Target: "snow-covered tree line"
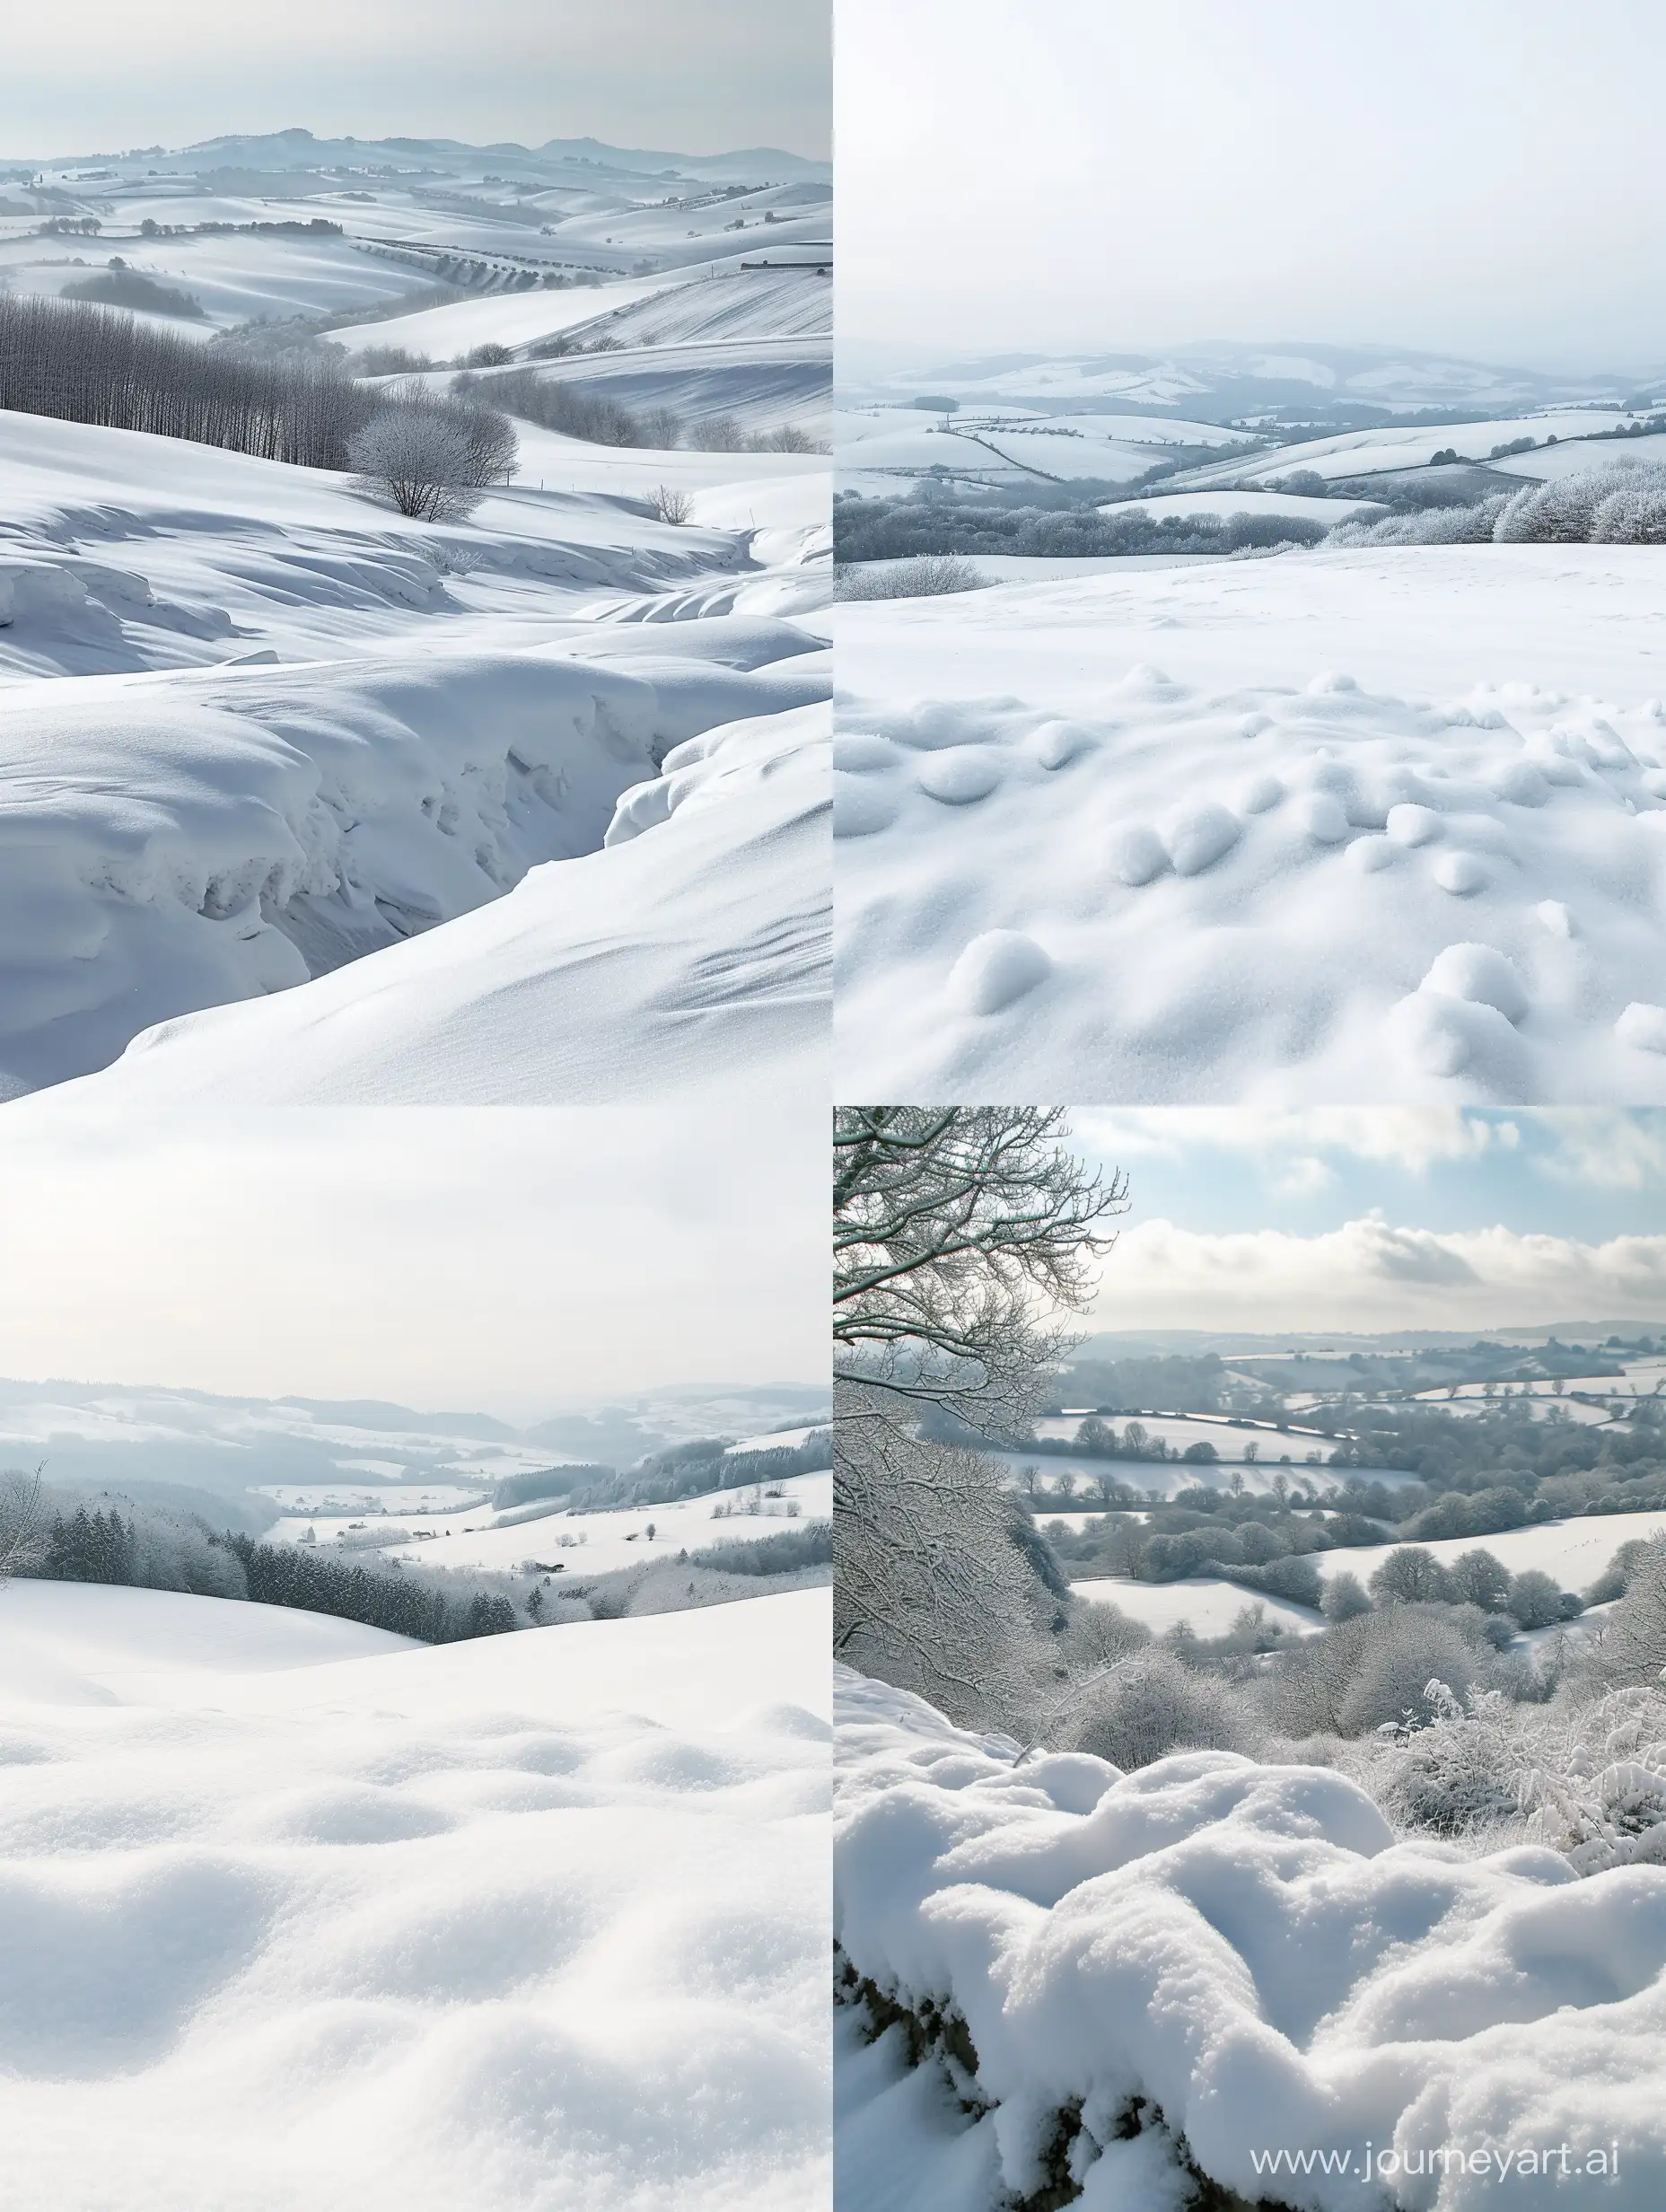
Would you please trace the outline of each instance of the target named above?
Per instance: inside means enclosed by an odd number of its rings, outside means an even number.
[[[1504,544],[1582,542],[1626,544],[1666,542],[1666,463],[1624,461],[1543,483],[1528,483],[1514,494],[1499,493],[1472,505],[1431,507],[1421,512],[1339,524],[1326,541],[1333,546],[1427,545],[1495,542]]]

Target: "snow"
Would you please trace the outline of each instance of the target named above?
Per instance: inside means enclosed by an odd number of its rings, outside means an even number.
[[[1455,1102],[1666,1101],[1660,921],[1666,889],[1666,671],[1653,624],[1662,557],[1653,548],[1489,547],[1304,554],[992,589],[958,597],[837,608],[840,703],[835,818],[839,888],[836,1081],[840,1095]]]
[[[1463,460],[1538,477],[1545,456],[1536,452],[1495,462],[1487,458],[1495,446],[1530,436],[1541,443],[1550,436],[1561,442],[1590,440],[1600,433],[1623,426],[1631,419],[1618,409],[1554,408],[1539,413],[1432,426],[1380,426],[1280,447],[1230,467],[1216,463],[1188,474],[1187,484],[1201,487],[1231,478],[1250,483],[1308,469],[1328,479],[1428,466],[1435,453],[1451,449]],[[1587,460],[1576,466],[1600,466],[1603,456],[1632,448],[1607,441],[1582,446]]]
[[[279,1672],[423,1648],[408,1638],[353,1621],[274,1607],[159,1591],[21,1579],[0,1591],[0,1698],[57,1706],[167,1705],[177,1698],[211,1694],[215,1681],[258,1672]]]
[[[170,1651],[195,1639],[199,1663],[136,1678],[98,1706],[6,1693],[0,1720],[10,1781],[0,1817],[0,1917],[9,1968],[0,2024],[10,2199],[75,2212],[127,2212],[185,2202],[242,2212],[337,2212],[393,2201],[417,2212],[463,2205],[557,2212],[603,2203],[634,2212],[776,2212],[824,2203],[827,2190],[827,1601],[820,1592],[669,1616],[346,1656],[346,1624],[203,1599],[56,1586],[71,1646],[110,1601],[149,1598],[158,1617],[199,1617],[206,1629],[169,1628]],[[234,1638],[244,1628],[293,1639],[293,1657],[241,1672]],[[0,1637],[20,1592],[0,1593]]]
[[[1160,1635],[1184,1621],[1204,1638],[1225,1635],[1246,1608],[1260,1606],[1268,1622],[1297,1634],[1316,1633],[1327,1625],[1317,1611],[1215,1577],[1195,1576],[1160,1584],[1117,1577],[1098,1577],[1072,1582],[1074,1595],[1090,1602],[1111,1604]]]
[[[1591,471],[1602,470],[1626,462],[1657,463],[1666,460],[1666,434],[1647,434],[1594,442],[1569,440],[1517,455],[1501,457],[1486,465],[1505,474],[1538,481],[1553,481]]]
[[[1469,1860],[1441,1843],[1399,1840],[1359,1787],[1326,1769],[1263,1767],[1225,1751],[1179,1753],[1129,1776],[1084,1754],[1032,1756],[1014,1769],[1011,1747],[956,1731],[920,1700],[838,1670],[835,1928],[855,1971],[915,2011],[927,1999],[964,2021],[977,2075],[938,2057],[910,2084],[898,2029],[865,2053],[850,2032],[838,2042],[840,2172],[881,2173],[891,2151],[921,2212],[989,2204],[1039,2190],[1063,2108],[1080,2100],[1082,2130],[1069,2150],[1083,2207],[1179,2212],[1193,2192],[1179,2165],[1179,2143],[1210,2180],[1254,2201],[1272,2192],[1320,2212],[1364,2212],[1387,2201],[1428,2212],[1573,2202],[1566,2187],[1524,2161],[1565,2143],[1583,2179],[1618,2151],[1618,2170],[1577,2199],[1644,2212],[1666,2187],[1666,2132],[1657,2092],[1659,2039],[1666,2022],[1666,1871],[1621,1867],[1580,1881],[1559,1853],[1526,1846]],[[1343,2168],[1277,2185],[1263,2160],[1277,2154],[1330,2153]],[[1513,2170],[1502,2184],[1494,2153],[1508,2150]],[[1383,2153],[1401,2162],[1402,2181],[1381,2171]]]
[[[0,960],[0,1093],[54,1083],[106,1066],[145,1029],[206,1006],[255,1001],[209,1042],[150,1040],[145,1084],[180,1084],[273,1085],[272,1095],[358,1096],[382,1081],[425,1097],[546,1100],[587,1057],[595,1084],[634,1059],[622,1022],[660,1029],[674,1065],[717,1067],[734,1050],[772,1064],[814,1049],[824,907],[826,649],[814,631],[744,606],[750,590],[799,612],[819,594],[816,475],[793,456],[748,456],[723,521],[678,531],[624,509],[639,487],[500,495],[453,531],[398,522],[334,477],[153,438],[8,416],[0,426],[20,560],[0,559],[0,825],[12,960]],[[308,995],[275,1026],[269,997],[347,962],[327,1006]],[[697,494],[723,507],[736,457],[691,456]],[[536,879],[465,943],[446,926],[501,899],[532,871]],[[582,1052],[565,1063],[548,1043],[567,1019],[587,1032]],[[363,956],[386,946],[422,952],[414,967],[362,968]],[[127,541],[120,569],[80,555],[81,540]],[[765,549],[780,571],[749,567],[748,544]]]
[[[1666,1534],[1666,1512],[1643,1512],[1594,1514],[1469,1538],[1432,1540],[1423,1547],[1447,1565],[1466,1551],[1486,1549],[1513,1575],[1531,1568],[1546,1572],[1563,1589],[1582,1591],[1600,1576],[1622,1544],[1636,1540],[1652,1540]],[[1341,1549],[1310,1555],[1323,1578],[1347,1571],[1365,1584],[1394,1545]]]
[[[599,286],[487,294],[356,324],[342,324],[330,332],[331,341],[355,353],[366,347],[395,347],[445,363],[487,343],[523,348],[667,291],[671,279],[657,276],[622,280]]]
[[[1328,528],[1372,508],[1368,501],[1247,488],[1179,492],[1104,506],[1099,511],[1111,516],[1136,507],[1157,522],[1170,516],[1270,514],[1319,522]]]
[[[818,456],[601,448],[523,426],[519,477],[455,525],[405,522],[345,477],[153,437],[9,413],[0,436],[0,1099],[86,1076],[117,1110],[181,1102],[551,1103],[767,1079],[823,1093],[829,874],[826,841],[830,470]],[[467,147],[407,148],[365,191],[319,199],[346,236],[296,239],[251,231],[141,240],[138,222],[311,220],[311,199],[194,194],[195,175],[326,160],[323,145],[281,140],[192,149],[164,179],[115,162],[91,256],[204,281],[207,321],[395,300],[448,276],[481,287],[452,305],[342,324],[338,341],[460,351],[489,338],[522,346],[589,321],[630,342],[553,367],[640,402],[682,395],[695,416],[733,404],[753,429],[826,413],[831,380],[827,282],[800,269],[741,272],[767,211],[771,251],[828,224],[828,184],[779,157],[787,182],[728,198],[609,156],[545,150],[524,158],[556,201],[529,216]],[[671,226],[676,267],[627,277],[625,233]],[[544,287],[539,266],[617,270],[618,282]],[[20,289],[52,275],[22,264],[66,241],[11,240]],[[336,146],[329,165],[357,178],[380,163],[367,148]],[[686,524],[654,518],[660,487],[689,498]]]
[[[427,1558],[446,1566],[514,1570],[537,1560],[587,1576],[655,1563],[721,1543],[754,1540],[832,1517],[832,1476],[829,1472],[789,1478],[767,1487],[780,1497],[754,1498],[752,1486],[654,1505],[592,1511],[553,1510],[538,1517],[498,1525],[491,1510],[373,1523],[370,1533],[385,1540],[387,1557],[408,1559]],[[275,1541],[299,1535],[302,1522],[283,1523],[272,1532]],[[311,1515],[320,1543],[334,1532],[329,1521]]]

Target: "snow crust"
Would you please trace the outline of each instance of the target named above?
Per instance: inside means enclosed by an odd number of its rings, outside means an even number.
[[[5,2202],[86,2212],[212,2205],[224,2212],[346,2212],[391,2203],[419,2212],[558,2212],[605,2204],[639,2212],[796,2212],[827,2196],[827,1601],[819,1592],[653,1620],[548,1629],[430,1650],[255,1605],[53,1585],[61,1640],[98,1665],[107,1600],[148,1600],[162,1647],[196,1663],[139,1676],[97,1706],[6,1690],[0,1714],[8,1785],[0,1814],[0,1919],[8,1966],[0,2007],[0,2102],[8,2143]],[[236,1635],[247,1626],[293,1646],[289,1661],[242,1672]],[[14,1587],[0,1594],[0,1649],[15,1650]]]
[[[1659,2038],[1666,2025],[1666,1872],[1630,1866],[1580,1881],[1559,1853],[1530,1846],[1467,1861],[1450,1847],[1397,1841],[1380,1812],[1352,1782],[1320,1768],[1267,1768],[1225,1752],[1179,1753],[1129,1776],[1084,1754],[1032,1756],[1014,1768],[1012,1745],[957,1732],[921,1700],[837,1671],[835,1932],[855,1971],[916,2012],[926,1999],[963,2020],[977,2058],[975,2080],[950,2062],[908,2084],[894,2030],[872,2051],[841,2043],[841,2137],[864,2172],[890,2147],[919,2174],[922,2206],[981,2207],[1042,2184],[1045,2152],[1066,2102],[1081,2099],[1082,2130],[1070,2152],[1084,2207],[1177,2208],[1187,2200],[1176,2139],[1206,2176],[1253,2200],[1268,2195],[1320,2212],[1447,2212],[1596,2203],[1647,2212],[1666,2187],[1666,2129],[1658,2096]],[[1391,2187],[1351,2170],[1269,2181],[1254,2152],[1324,2150],[1363,2161],[1366,2143],[1407,2163]],[[1567,2184],[1520,2165],[1521,2152],[1565,2143],[1577,2159],[1618,2154],[1618,2178]],[[1441,2145],[1463,2147],[1465,2167],[1413,2172]],[[1483,2148],[1517,2158],[1508,2180],[1472,2164]],[[993,2110],[974,2124],[951,2106],[952,2088]]]
[[[1644,634],[1662,566],[1653,548],[1422,549],[1416,560],[1340,552],[995,588],[956,598],[837,610],[840,680],[835,809],[839,894],[837,1072],[843,1094],[1143,1100],[1583,1102],[1666,1100],[1666,705]]]

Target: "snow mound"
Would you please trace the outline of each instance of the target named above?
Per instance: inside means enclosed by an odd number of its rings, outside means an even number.
[[[1379,1810],[1350,1781],[1320,1768],[1268,1768],[1225,1752],[1179,1753],[1129,1776],[1083,1756],[1013,1760],[1014,1747],[957,1732],[922,1701],[838,1670],[835,1933],[855,1977],[922,2022],[943,2022],[941,2068],[979,2121],[940,2114],[941,2153],[1022,2196],[1053,2179],[1063,2151],[1084,2206],[1179,2205],[1182,2149],[1206,2176],[1254,2201],[1268,2197],[1322,2212],[1559,2205],[1574,2200],[1554,2176],[1519,2168],[1502,2184],[1493,2154],[1567,2146],[1574,2175],[1603,2173],[1579,2199],[1643,2212],[1666,2190],[1666,2129],[1657,2093],[1659,2038],[1666,2025],[1666,1869],[1624,1867],[1581,1881],[1560,1854],[1531,1846],[1467,1861],[1449,1847],[1397,1842]],[[893,2039],[885,2055],[845,2053],[872,2077],[847,2089],[847,2124],[858,2155],[908,2129]],[[1334,2171],[1268,2164],[1279,2153],[1339,2160]],[[1464,2163],[1430,2172],[1431,2152],[1460,2147]]]
[[[1396,664],[1392,680],[1301,666],[1330,628],[1363,644],[1372,628],[1361,593],[1384,590],[1363,557],[1337,555],[988,591],[970,615],[960,603],[840,610],[837,1063],[840,1094],[1197,1101],[1666,1102],[1660,979],[1666,952],[1666,727],[1655,701],[1502,677],[1451,689],[1412,627],[1435,592],[1403,563],[1390,612],[1409,633],[1371,636],[1370,662]],[[1046,992],[973,988],[992,944],[1019,935],[1043,949],[1052,972]],[[1539,605],[1540,548],[1517,548],[1493,585],[1525,626]],[[1174,645],[1171,664],[1128,668],[1143,619]],[[1574,658],[1595,673],[1604,644],[1580,603]],[[1437,554],[1454,586],[1493,552]],[[1274,636],[1242,642],[1256,616],[1283,608]],[[1596,548],[1556,549],[1557,559],[1613,558]],[[1298,585],[1322,613],[1288,613]]]
[[[7,2129],[7,2201],[86,2212],[211,2204],[228,2212],[359,2212],[367,2205],[564,2212],[602,2203],[633,2212],[764,2212],[824,2202],[827,2184],[827,1604],[819,1593],[654,1620],[559,1628],[248,1675],[206,1666],[150,1698],[98,1708],[4,1700],[0,1725],[9,1784],[0,1813],[0,1932],[9,1964],[0,2009],[0,2105]],[[223,1618],[267,1611],[187,1598],[171,1603]],[[150,1595],[86,1589],[77,1600]]]

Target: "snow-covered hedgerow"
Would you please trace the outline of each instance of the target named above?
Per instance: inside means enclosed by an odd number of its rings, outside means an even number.
[[[1200,2174],[1245,2198],[1330,2212],[1441,2212],[1597,2201],[1617,2212],[1643,2212],[1666,2198],[1666,2120],[1658,2094],[1660,2036],[1666,2032],[1666,1868],[1622,1865],[1582,1881],[1560,1853],[1531,1842],[1477,1857],[1439,1840],[1400,1840],[1363,1788],[1325,1768],[1263,1765],[1223,1751],[1181,1753],[1129,1775],[1083,1752],[1016,1759],[1013,1744],[958,1731],[917,1698],[840,1671],[834,1913],[844,1988],[869,2032],[892,2028],[888,2051],[936,2067],[943,2081],[931,2141],[913,2133],[897,2077],[849,2079],[840,2125],[865,2160],[887,2128],[925,2191],[924,2161],[957,2159],[1020,2200],[1179,2212]],[[1539,2153],[1564,2145],[1574,2187],[1540,2168]]]

